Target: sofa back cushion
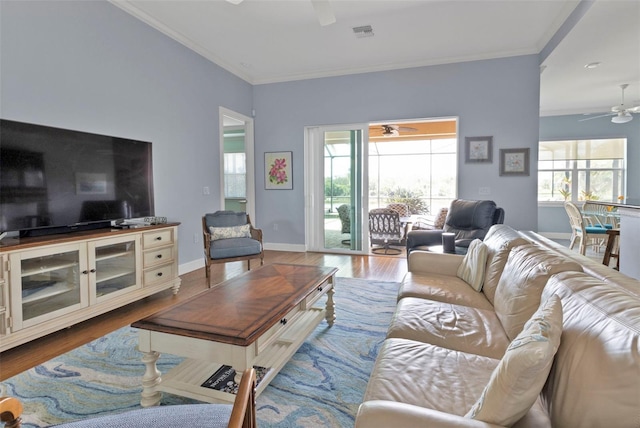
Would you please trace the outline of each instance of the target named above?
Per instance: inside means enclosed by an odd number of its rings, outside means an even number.
[[[544,399],[548,404],[553,427],[640,427],[640,297],[638,293],[593,277],[584,273],[565,272],[553,276],[545,288],[543,296],[555,294],[561,298],[564,315],[564,323],[562,337],[548,381],[542,393]],[[636,281],[636,288],[640,290],[640,281]]]
[[[457,276],[463,280],[472,287],[475,291],[481,291],[484,281],[487,256],[487,249],[484,243],[481,240],[477,239],[472,241],[457,271]]]
[[[500,224],[492,226],[486,236],[483,242],[487,248],[487,262],[485,270],[485,275],[483,287],[483,292],[489,301],[494,304],[495,291],[512,248],[529,243],[529,241],[524,238],[516,231],[508,226]]]
[[[548,280],[554,274],[565,271],[582,271],[579,264],[571,260],[566,259],[547,249],[533,244],[527,244],[513,248],[510,253],[506,264],[496,289],[494,307],[497,315],[508,337],[511,341],[521,332],[524,325],[540,305],[542,291]]]

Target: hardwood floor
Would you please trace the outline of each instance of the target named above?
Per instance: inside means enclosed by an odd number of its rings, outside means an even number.
[[[182,284],[179,292],[175,297],[169,289],[110,312],[6,351],[0,354],[0,382],[6,379],[98,338],[167,307],[184,300],[207,289],[204,268],[181,276]],[[265,263],[283,263],[330,266],[338,268],[337,277],[361,278],[400,282],[407,270],[406,257],[370,256],[360,256],[302,252],[265,251]],[[243,273],[246,269],[246,262],[235,262],[211,267],[212,285]],[[252,266],[257,266],[253,261]]]

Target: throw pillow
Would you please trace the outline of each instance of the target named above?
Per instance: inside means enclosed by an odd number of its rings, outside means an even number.
[[[478,400],[464,417],[502,426],[511,426],[525,415],[536,401],[549,375],[555,354],[559,346],[563,323],[561,302],[556,294],[544,301],[526,324],[522,332],[512,341],[500,362],[493,372],[487,385]]]
[[[251,237],[250,230],[251,224],[246,224],[244,225],[235,226],[227,227],[214,227],[210,226],[209,229],[211,236],[211,240],[215,240],[235,238]]]
[[[481,291],[484,281],[486,264],[488,252],[487,246],[479,239],[475,239],[470,244],[462,262],[457,271],[457,276],[462,279],[471,286],[475,291]]]

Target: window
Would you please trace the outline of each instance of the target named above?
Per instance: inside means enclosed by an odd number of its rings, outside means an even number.
[[[417,214],[436,213],[440,208],[449,206],[451,201],[456,198],[457,178],[457,138],[444,138],[440,139],[407,140],[405,141],[383,140],[369,142],[369,198],[370,208],[386,206],[389,202],[398,202],[407,203],[411,212]]]
[[[618,197],[625,194],[625,180],[626,174],[625,167],[626,139],[596,139],[592,140],[546,141],[539,142],[538,183],[538,202],[569,200],[574,202],[588,200],[616,201]]]
[[[224,190],[226,198],[242,198],[246,197],[246,166],[245,153],[224,153]]]

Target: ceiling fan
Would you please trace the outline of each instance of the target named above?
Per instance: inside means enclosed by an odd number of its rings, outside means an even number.
[[[392,125],[381,125],[382,135],[383,136],[387,137],[392,136],[399,136],[400,132],[414,132],[419,130],[415,128],[401,126],[390,124]]]
[[[609,116],[613,116],[611,122],[618,124],[626,123],[633,119],[632,113],[640,113],[640,106],[629,107],[625,107],[624,100],[624,93],[625,89],[630,85],[627,84],[621,84],[620,86],[622,93],[621,104],[617,106],[611,107],[611,113],[600,115],[579,120],[583,121]]]
[[[321,26],[327,26],[332,24],[336,22],[336,18],[331,5],[330,0],[310,0],[318,19]],[[239,5],[244,0],[225,0],[228,2],[235,5]]]

